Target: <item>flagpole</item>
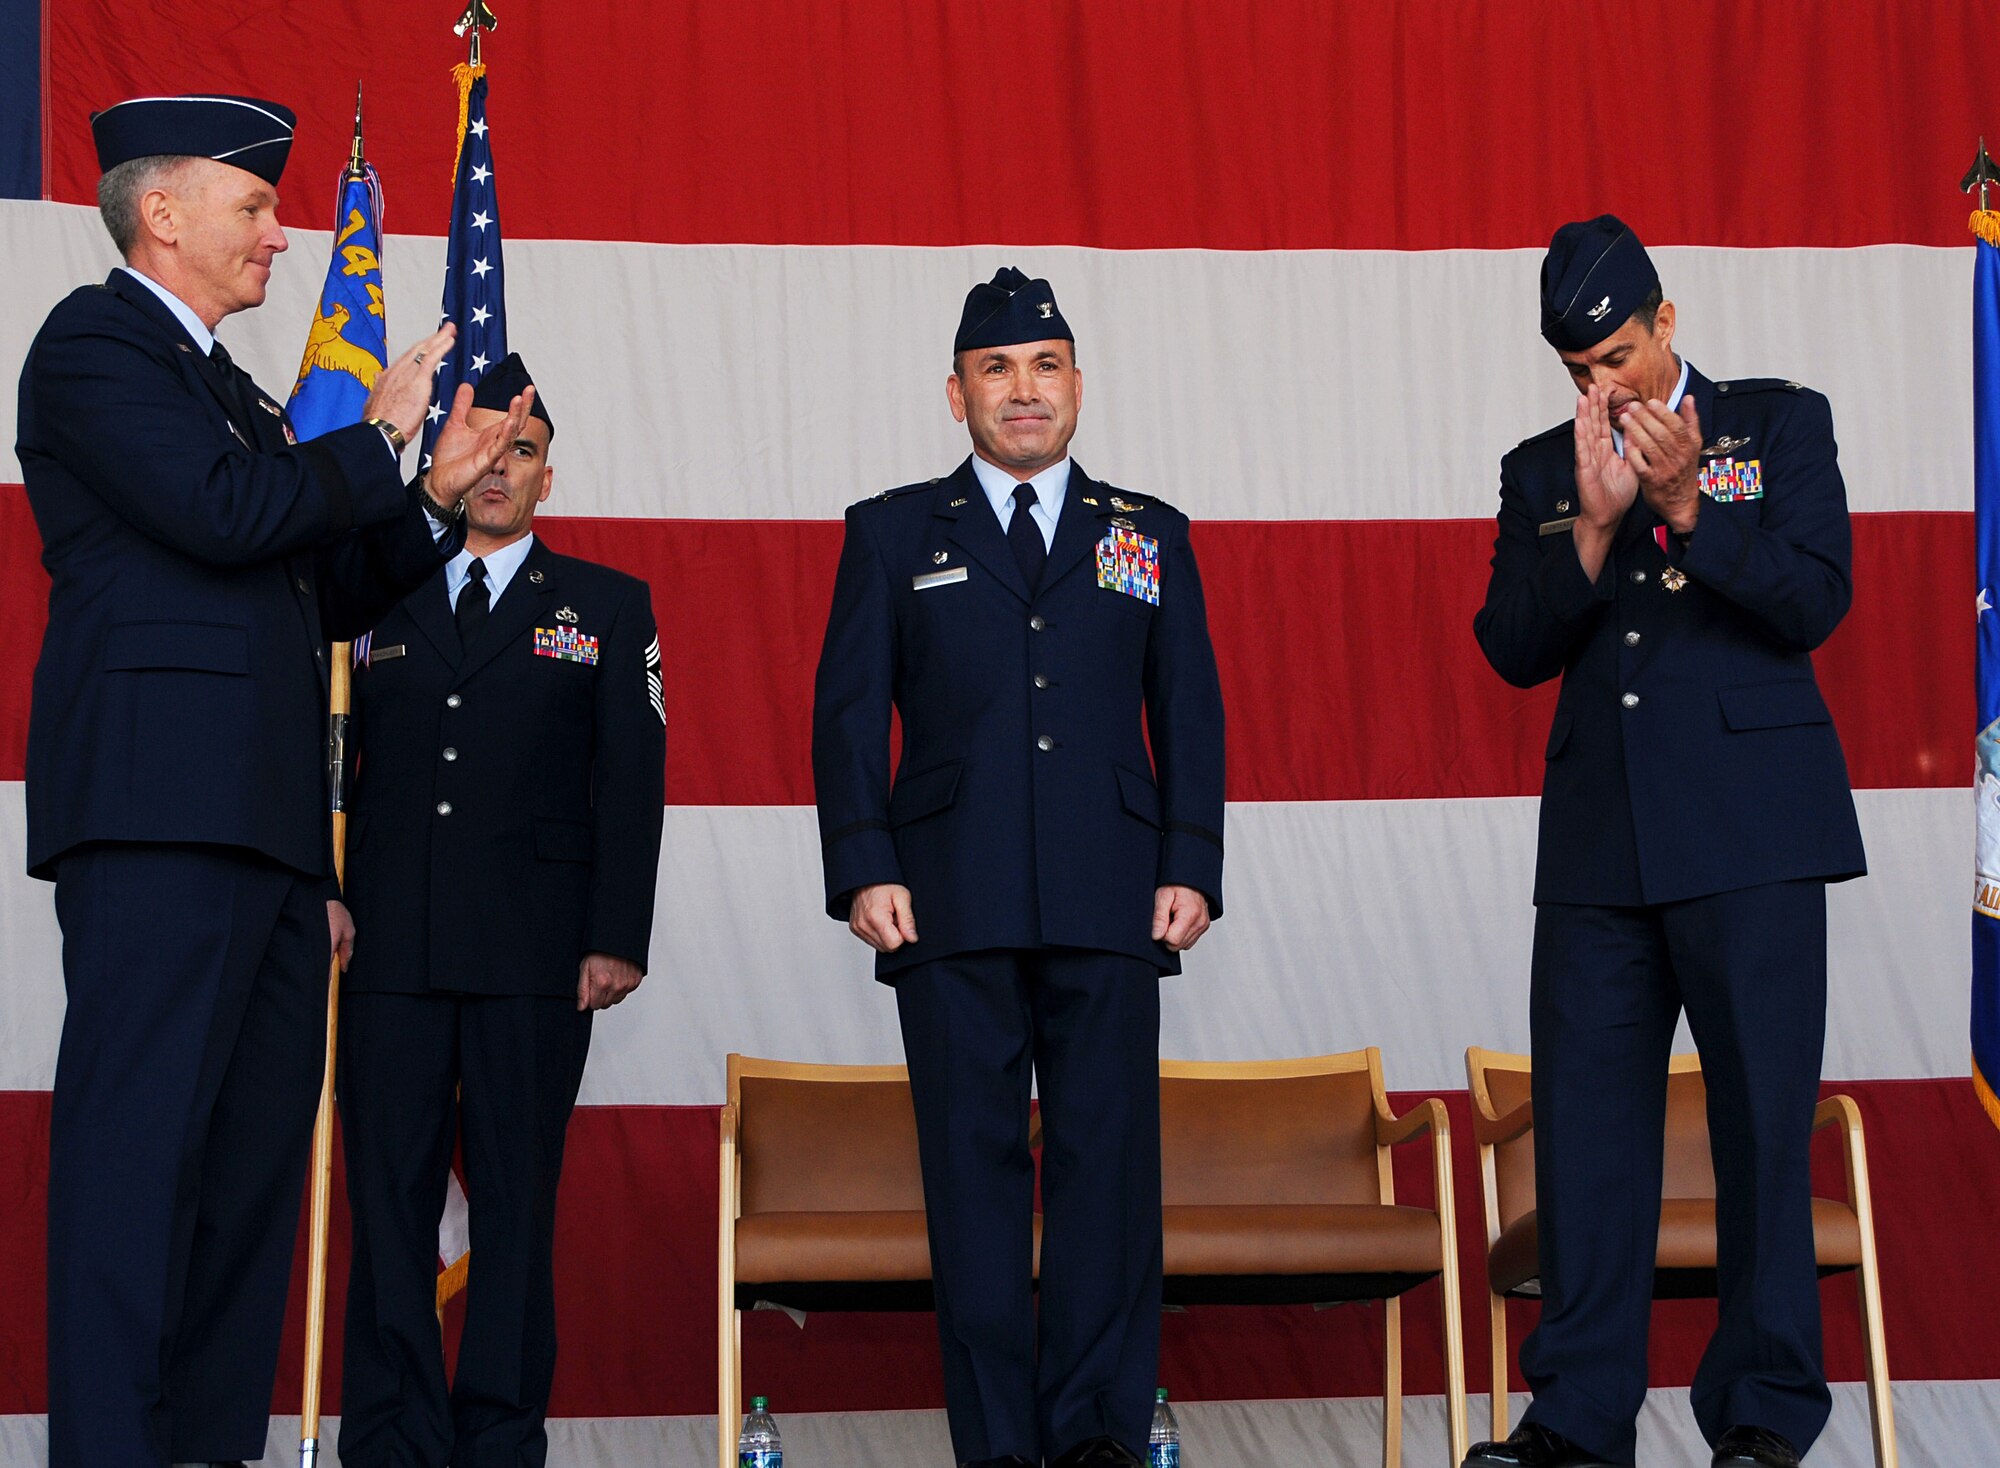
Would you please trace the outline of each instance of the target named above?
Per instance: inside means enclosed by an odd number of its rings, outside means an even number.
[[[312,1145],[303,1387],[301,1405],[300,1468],[318,1468],[332,1179],[334,1093],[341,969],[337,952],[329,962],[327,1015],[321,1089]],[[329,678],[329,719],[327,753],[335,879],[344,892],[346,810],[344,785],[346,736],[351,713],[352,644],[338,641],[331,648]],[[355,126],[349,162],[342,184],[366,177],[363,143],[362,86],[357,82]]]

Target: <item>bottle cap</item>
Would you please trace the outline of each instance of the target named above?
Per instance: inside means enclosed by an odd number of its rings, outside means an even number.
[[[1156,1393],[1156,1401],[1163,1404],[1169,1400],[1169,1396],[1168,1389],[1164,1387],[1158,1387]]]
[[[766,1410],[768,1406],[768,1399],[763,1396],[755,1396],[752,1400],[752,1408],[753,1412],[761,1412]]]

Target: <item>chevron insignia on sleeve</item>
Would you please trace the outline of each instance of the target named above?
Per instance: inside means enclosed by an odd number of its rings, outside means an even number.
[[[664,726],[666,719],[663,694],[662,659],[657,633],[648,645],[645,654],[647,697]]]

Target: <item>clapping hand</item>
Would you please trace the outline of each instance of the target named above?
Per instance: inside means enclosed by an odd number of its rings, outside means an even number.
[[[1692,393],[1684,394],[1677,413],[1656,400],[1635,402],[1624,411],[1620,427],[1625,436],[1626,459],[1649,506],[1679,535],[1693,531],[1699,508],[1698,469],[1703,434]]]

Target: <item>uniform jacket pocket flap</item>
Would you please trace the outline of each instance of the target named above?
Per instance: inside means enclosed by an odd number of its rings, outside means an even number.
[[[106,634],[102,665],[105,670],[177,669],[245,676],[248,672],[247,633],[243,627],[225,624],[151,621],[113,624]]]
[[[1119,786],[1122,803],[1128,812],[1156,828],[1163,828],[1159,793],[1153,782],[1142,775],[1117,765],[1115,771]]]
[[[1554,759],[1566,745],[1572,729],[1573,716],[1568,711],[1560,711],[1555,715],[1548,738],[1545,753],[1545,759]]]
[[[586,823],[539,818],[534,824],[535,853],[538,859],[551,861],[588,862],[592,859],[592,830]]]
[[[1830,715],[1815,684],[1804,679],[1725,688],[1717,692],[1726,727],[1736,731],[1830,722]]]
[[[900,778],[893,788],[889,804],[889,824],[893,828],[921,819],[949,807],[955,799],[962,764],[956,761]]]

